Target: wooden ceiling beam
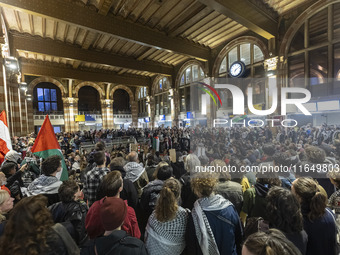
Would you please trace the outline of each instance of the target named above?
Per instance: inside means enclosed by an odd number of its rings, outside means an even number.
[[[142,86],[151,87],[151,79],[147,77],[139,76],[141,77],[119,75],[115,73],[109,73],[93,72],[69,68],[68,67],[52,66],[47,63],[41,62],[41,64],[35,63],[29,63],[21,60],[21,68],[22,74],[27,75],[47,76],[56,77],[67,79],[77,79],[86,81],[99,82],[105,82],[117,84],[122,84],[132,86]]]
[[[16,0],[0,0],[0,6],[3,6],[35,15],[64,22],[68,24],[72,24],[83,28],[115,36],[119,38],[127,40],[144,45],[166,50],[170,52],[174,52],[206,61],[210,58],[210,49],[193,43],[181,38],[170,37],[163,33],[151,29],[142,25],[128,21],[116,16],[104,16],[87,8],[84,8],[71,1],[57,0],[32,0],[28,1]]]
[[[153,73],[157,73],[165,75],[173,75],[173,66],[147,61],[139,61],[134,58],[128,57],[123,57],[118,55],[108,54],[107,53],[90,50],[86,50],[75,46],[69,45],[49,39],[40,38],[40,37],[16,34],[10,33],[9,38],[10,42],[14,49],[44,54],[64,58],[87,62],[119,67],[129,69],[141,71],[147,71]]]
[[[251,3],[255,1],[243,0],[198,0],[198,1],[212,9],[232,19],[247,28],[260,35],[268,40],[277,36],[278,30],[278,20],[274,11],[269,9],[268,7],[264,5],[260,7],[253,3]]]

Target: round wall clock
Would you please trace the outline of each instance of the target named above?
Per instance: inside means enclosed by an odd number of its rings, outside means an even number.
[[[242,76],[245,72],[246,68],[245,69],[245,64],[241,61],[237,61],[233,63],[232,63],[230,67],[230,72],[229,72],[231,77],[237,78]]]

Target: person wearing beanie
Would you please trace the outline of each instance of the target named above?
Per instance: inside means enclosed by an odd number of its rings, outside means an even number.
[[[120,193],[123,188],[123,180],[120,171],[113,171],[106,175],[103,180],[98,189],[97,195],[97,199],[90,208],[87,214],[85,222],[87,232],[90,239],[93,239],[104,235],[105,230],[104,227],[100,220],[100,209],[103,203],[105,197],[113,197],[120,198]],[[140,238],[141,234],[138,225],[138,223],[134,209],[128,205],[127,201],[123,200],[127,207],[127,212],[125,217],[124,222],[121,228],[133,237]]]
[[[127,214],[127,206],[124,200],[117,197],[104,197],[101,201],[99,212],[99,218],[102,225],[105,231],[103,236],[97,238],[88,246],[84,247],[81,251],[81,255],[89,254],[106,255],[121,254],[128,255],[132,254],[137,255],[141,254],[142,255],[147,254],[146,248],[144,243],[140,240],[134,237],[129,236],[125,231],[121,229]]]

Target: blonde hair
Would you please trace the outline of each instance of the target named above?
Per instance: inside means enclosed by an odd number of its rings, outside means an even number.
[[[160,193],[160,197],[158,198],[155,210],[155,215],[157,220],[161,222],[164,222],[169,221],[175,218],[178,208],[177,200],[179,199],[180,195],[181,187],[180,183],[177,179],[171,178],[167,180],[166,180]]]
[[[210,173],[200,173],[193,178],[191,182],[191,186],[194,193],[199,197],[209,197],[213,192],[216,185],[218,181],[217,180],[216,174]]]
[[[10,197],[9,193],[5,190],[0,190],[0,205],[1,205],[9,199]],[[1,222],[5,220],[6,220],[6,218],[1,211],[0,209],[0,222]]]

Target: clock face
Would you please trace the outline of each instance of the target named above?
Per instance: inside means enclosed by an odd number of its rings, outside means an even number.
[[[241,62],[236,62],[232,64],[230,68],[230,75],[233,77],[238,77],[242,75],[244,71],[244,67]]]

